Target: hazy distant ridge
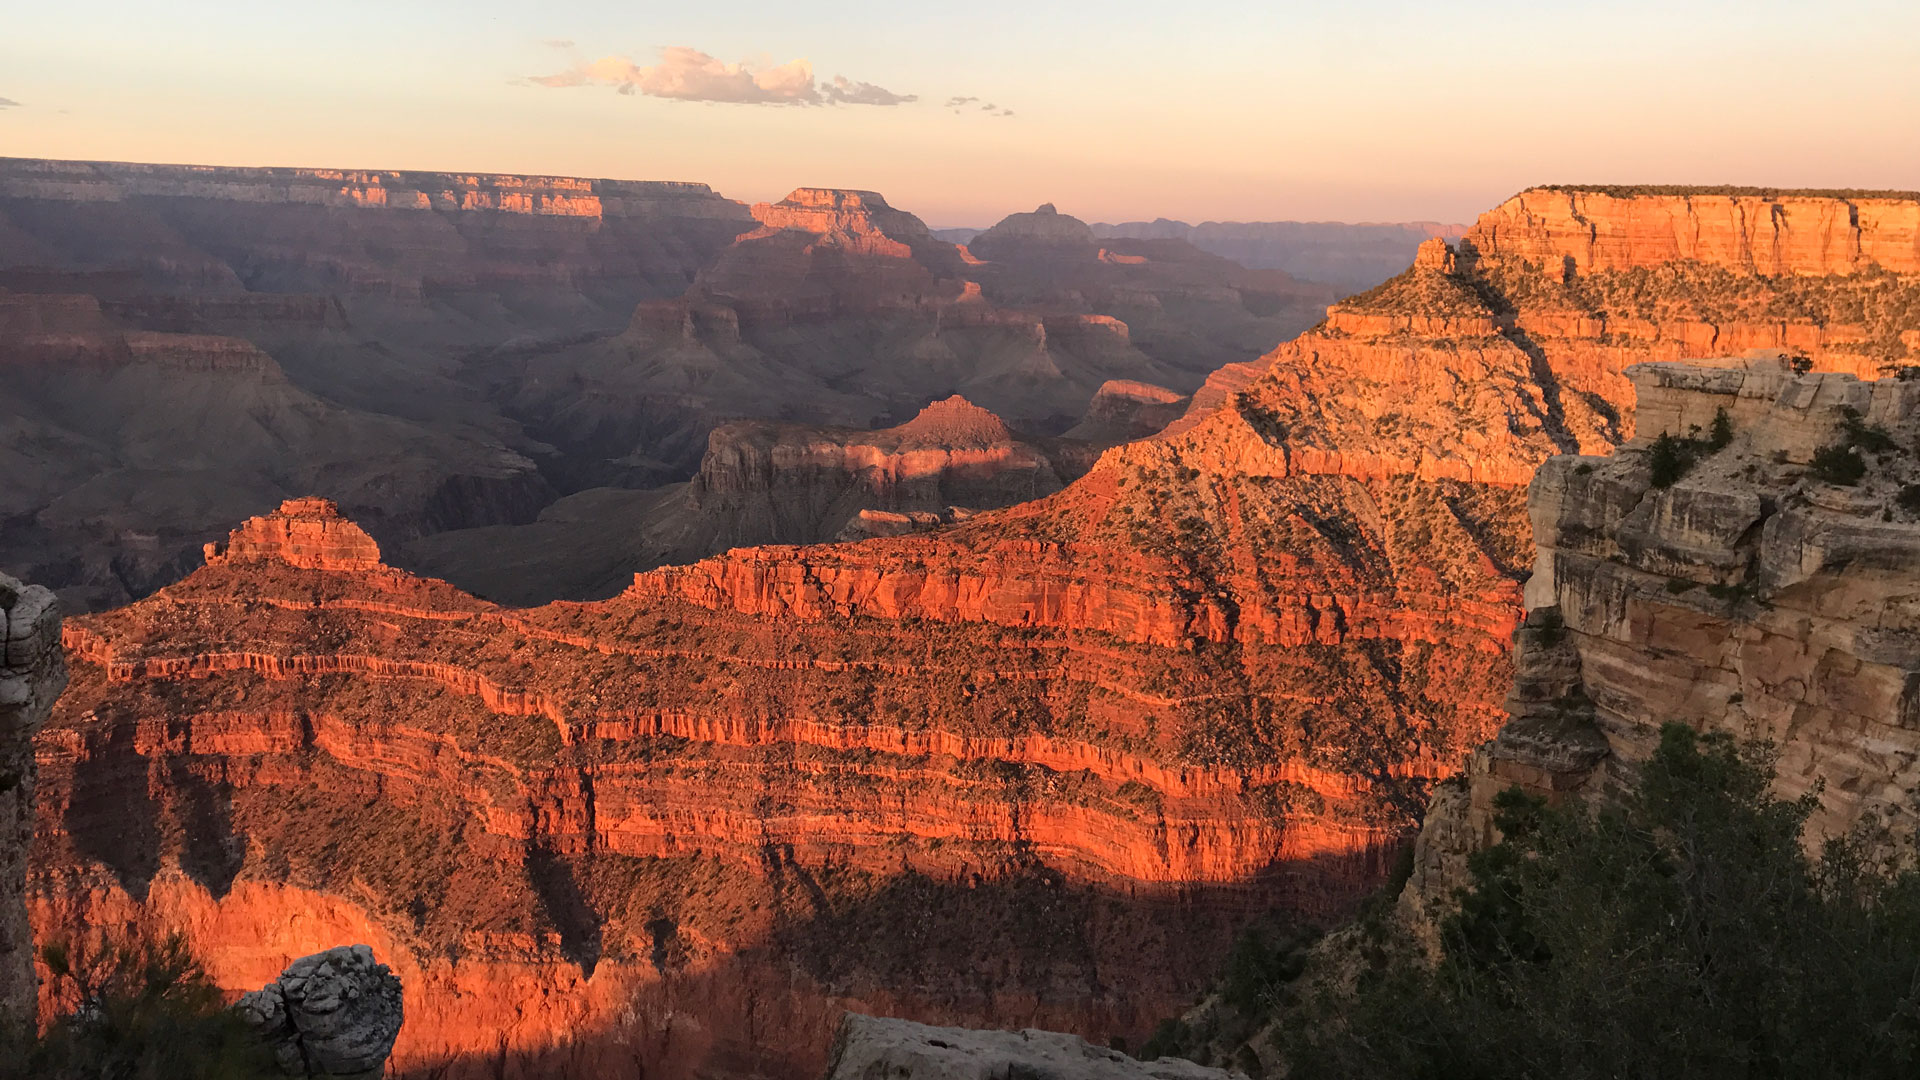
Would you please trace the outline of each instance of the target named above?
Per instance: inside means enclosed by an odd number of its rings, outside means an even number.
[[[1283,270],[1295,276],[1340,287],[1344,291],[1362,291],[1386,280],[1408,267],[1420,242],[1435,235],[1455,240],[1465,232],[1466,225],[1431,222],[1379,223],[1296,222],[1207,222],[1197,225],[1162,218],[1151,222],[1095,223],[1090,227],[1099,238],[1182,239],[1207,252],[1229,258],[1249,268]],[[965,244],[982,230],[969,228],[935,229],[939,239]]]

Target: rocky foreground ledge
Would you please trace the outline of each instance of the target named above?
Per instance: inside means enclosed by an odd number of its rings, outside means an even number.
[[[1037,1030],[1005,1031],[936,1027],[905,1020],[848,1013],[839,1030],[826,1080],[1095,1080],[1226,1080],[1240,1075],[1173,1057],[1142,1062],[1116,1050],[1098,1047],[1075,1035]]]

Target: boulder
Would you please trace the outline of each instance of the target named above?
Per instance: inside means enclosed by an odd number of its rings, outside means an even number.
[[[376,1080],[382,1075],[403,1021],[401,984],[387,966],[377,963],[368,945],[340,946],[296,960],[273,982],[242,997],[236,1007],[269,1044],[282,1071],[288,1076],[335,1080]]]

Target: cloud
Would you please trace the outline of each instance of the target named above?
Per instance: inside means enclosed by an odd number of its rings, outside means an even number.
[[[826,99],[834,103],[892,106],[917,101],[917,95],[903,95],[894,93],[872,83],[851,81],[842,76],[836,76],[830,83],[823,83],[820,88]]]
[[[709,54],[685,46],[662,47],[659,65],[640,67],[627,57],[607,56],[554,75],[531,77],[532,84],[548,87],[607,85],[626,95],[638,94],[675,100],[752,104],[854,104],[891,106],[915,101],[917,96],[897,94],[873,83],[857,82],[840,75],[827,82],[816,82],[810,63],[803,59],[756,71],[743,64],[726,64]]]
[[[541,44],[551,48],[566,50],[574,48],[575,42],[570,39],[566,39],[550,38],[552,39],[542,39]]]
[[[8,98],[0,97],[0,109],[9,108],[21,107],[21,103]]]
[[[1016,114],[1010,109],[1002,109],[999,105],[983,101],[981,97],[956,95],[948,98],[944,107],[951,109],[955,115],[963,115],[963,109],[970,107],[976,111],[999,117],[1010,117]]]

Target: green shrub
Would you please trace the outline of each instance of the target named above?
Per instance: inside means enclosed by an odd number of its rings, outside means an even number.
[[[1495,799],[1502,842],[1473,855],[1460,913],[1443,930],[1443,958],[1435,969],[1400,953],[1370,963],[1348,991],[1331,986],[1283,1017],[1278,1035],[1292,1076],[1335,1079],[1372,1077],[1593,1080],[1612,1078],[1913,1077],[1920,1061],[1920,880],[1908,851],[1895,855],[1863,834],[1829,839],[1816,862],[1805,855],[1801,838],[1815,797],[1784,802],[1770,795],[1771,764],[1766,755],[1668,724],[1637,785],[1606,805],[1552,807],[1511,789]]]
[[[1899,506],[1909,512],[1920,513],[1920,484],[1910,484],[1903,486],[1896,499]]]
[[[262,1080],[279,1075],[265,1048],[226,1002],[177,934],[157,941],[140,937],[119,941],[103,936],[44,946],[41,958],[52,978],[46,988],[60,1015],[38,1039],[20,1038],[0,1056],[0,1076],[28,1076],[50,1080]]]
[[[1153,1061],[1165,1056],[1181,1056],[1193,1040],[1193,1033],[1186,1023],[1178,1018],[1168,1018],[1161,1022],[1143,1045],[1138,1058],[1144,1061]]]
[[[1883,427],[1866,423],[1856,409],[1848,408],[1843,409],[1843,427],[1846,433],[1848,445],[1857,450],[1875,454],[1891,452],[1897,445],[1892,435]]]
[[[1693,464],[1693,457],[1690,445],[1685,441],[1676,438],[1669,433],[1663,432],[1655,441],[1650,451],[1651,484],[1657,488],[1668,488],[1683,477]]]
[[[1813,474],[1824,483],[1840,486],[1854,486],[1865,476],[1866,464],[1861,455],[1850,447],[1836,444],[1821,448],[1814,455],[1811,464]]]
[[[1729,414],[1723,407],[1716,410],[1712,424],[1708,444],[1711,450],[1716,451],[1726,448],[1731,442],[1734,434]]]

